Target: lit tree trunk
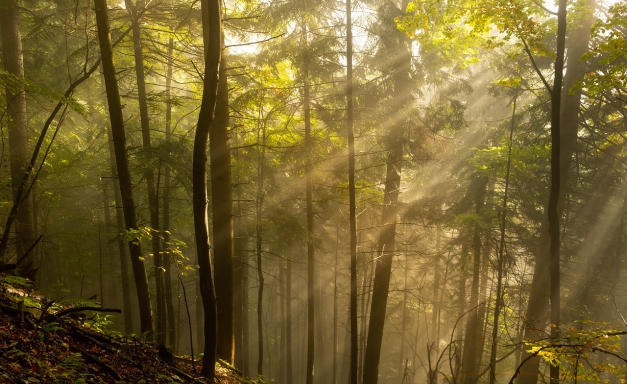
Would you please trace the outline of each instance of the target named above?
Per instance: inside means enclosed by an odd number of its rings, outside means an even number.
[[[507,205],[510,176],[511,156],[513,141],[513,133],[515,125],[515,119],[517,95],[514,95],[513,108],[509,139],[508,144],[508,153],[505,178],[504,194],[502,206],[500,214],[500,229],[499,250],[497,256],[497,281],[495,304],[493,318],[493,324],[491,341],[490,362],[490,384],[496,383],[496,358],[499,324],[499,319],[503,296],[504,255]]]
[[[124,215],[126,231],[133,231],[138,229],[136,213],[132,195],[131,178],[128,166],[128,160],[126,150],[126,141],[122,109],[113,58],[109,30],[106,0],[94,0],[99,39],[109,112],[114,147]],[[147,277],[140,243],[135,241],[129,241],[128,245],[136,285],[139,304],[141,330],[142,334],[146,332],[153,333],[152,312]]]
[[[561,86],[562,64],[558,69],[558,61],[563,60],[563,54],[556,58],[555,81],[559,80],[558,89],[555,83],[552,92],[552,105],[551,132],[552,140],[559,142],[555,149],[559,148],[559,153],[555,153],[553,146],[551,152],[551,178],[549,192],[549,200],[551,207],[552,224],[551,233],[559,235],[559,231],[555,232],[556,217],[559,218],[562,214],[567,193],[568,176],[577,139],[581,93],[581,89],[573,89],[573,94],[568,94],[575,82],[583,76],[585,68],[580,58],[587,51],[593,17],[591,13],[580,21],[580,26],[572,31],[569,39],[568,70]],[[559,251],[559,246],[551,248],[551,243],[557,240],[554,235],[551,239],[549,228],[549,204],[547,204],[546,216],[541,225],[534,271],[526,314],[525,330],[523,339],[537,340],[539,335],[534,329],[544,329],[547,322],[547,309],[551,292],[550,270],[557,274],[551,265],[550,260],[558,261],[553,253]],[[525,363],[518,378],[517,384],[534,384],[538,381],[540,357],[533,357]],[[522,352],[521,361],[529,357],[528,348]],[[560,0],[561,17],[564,13],[566,5]],[[590,9],[594,8],[595,0],[589,0],[587,5]],[[559,29],[558,34],[558,42],[564,40],[559,35],[566,32]],[[560,293],[556,286],[553,294]],[[563,103],[561,110],[559,105],[558,101]],[[558,48],[558,56],[562,48]],[[557,300],[551,305],[558,304]],[[566,24],[564,19],[561,23]]]
[[[313,209],[312,194],[313,184],[311,166],[312,147],[311,130],[309,77],[308,68],[309,53],[304,51],[303,85],[304,91],[303,106],[304,110],[305,136],[304,140],[306,155],[305,178],[306,196],[307,240],[307,355],[306,384],[313,384],[314,370],[314,358],[315,348],[314,344],[315,312],[315,257],[313,225]],[[304,29],[304,46],[307,47],[307,26]]]
[[[172,267],[171,252],[168,245],[170,238],[170,194],[171,182],[170,167],[166,166],[164,173],[163,198],[163,239],[164,243],[167,248],[163,255],[163,265],[165,269],[165,291],[168,322],[168,332],[169,344],[176,352],[178,345],[178,340],[176,336],[176,325],[174,310],[172,288]],[[166,109],[165,138],[168,145],[171,141],[172,102],[171,93],[171,86],[173,71],[173,38],[170,36],[168,46],[168,61],[166,79]]]
[[[462,361],[462,379],[465,384],[475,383],[478,371],[477,362],[477,345],[481,336],[481,325],[478,318],[479,290],[479,285],[481,261],[481,230],[478,224],[476,224],[474,230],[472,245],[473,249],[473,271],[469,305],[471,310],[467,323],[465,334]],[[475,213],[478,215],[484,207],[485,189],[485,181],[481,180],[479,185],[473,186],[476,190],[475,201]]]
[[[221,60],[215,117],[209,132],[212,206],[213,218],[213,250],[215,269],[215,286],[217,299],[218,329],[218,345],[217,349],[218,357],[231,364],[233,363],[233,345],[234,341],[233,322],[233,224],[232,201],[231,166],[229,135],[230,135],[228,128],[229,122],[228,88],[226,63],[223,55]]]
[[[147,166],[144,172],[147,187],[150,217],[152,248],[155,272],[156,292],[156,342],[164,345],[166,336],[166,313],[164,289],[164,278],[161,248],[161,236],[159,232],[159,219],[158,198],[153,169]],[[133,33],[133,38],[134,56],[138,96],[143,147],[147,154],[150,152],[151,144],[150,121],[149,121],[147,97],[145,79],[144,63],[138,12],[137,6],[130,0],[125,0],[126,7],[131,17]]]
[[[217,99],[219,69],[221,65],[222,31],[220,0],[201,0],[201,7],[203,19],[203,35],[205,43],[205,61],[204,84],[202,99],[194,143],[193,160],[193,207],[195,235],[200,282],[200,290],[203,304],[204,320],[204,352],[202,373],[212,382],[215,374],[214,368],[217,357],[217,318],[216,299],[210,255],[209,227],[207,213],[207,143],[210,128],[213,122]]]
[[[387,146],[387,155],[386,176],[382,212],[382,226],[379,233],[376,264],[367,341],[364,363],[364,384],[377,384],[381,350],[392,264],[395,248],[395,242],[397,215],[397,207],[401,178],[401,171],[403,160],[403,150],[405,119],[400,115],[397,122],[390,127],[385,142]],[[411,97],[406,89],[410,81],[409,76],[411,53],[402,35],[398,34],[394,50],[399,53],[391,68],[394,91],[392,96],[401,112]]]
[[[266,139],[265,130],[265,123],[262,119],[263,113],[263,101],[260,104],[260,115],[258,123],[262,125],[258,131],[258,142],[261,142],[261,151],[257,171],[257,185],[256,230],[256,253],[257,263],[258,285],[257,316],[258,346],[258,353],[257,372],[259,376],[263,376],[263,304],[264,281],[262,265],[262,227],[261,223],[264,197],[264,171],[265,151],[265,143]]]
[[[347,61],[347,124],[348,146],[348,168],[349,190],[349,209],[350,231],[350,312],[349,316],[350,322],[350,363],[349,384],[357,384],[358,350],[358,330],[357,307],[357,234],[356,211],[355,176],[354,120],[353,71],[352,55],[353,57],[352,36],[352,11],[351,0],[346,0],[347,27],[347,51],[346,55]]]
[[[6,110],[6,116],[8,121],[9,145],[9,157],[12,191],[14,200],[19,199],[14,219],[16,224],[15,232],[16,254],[18,261],[34,243],[33,203],[30,193],[17,195],[29,162],[28,135],[26,109],[26,97],[23,85],[12,85],[12,81],[5,84]],[[0,25],[2,38],[3,64],[6,71],[20,79],[24,79],[24,71],[22,42],[19,20],[19,9],[17,0],[6,0],[0,7]],[[19,265],[21,275],[34,281],[37,270],[35,263],[36,252],[32,251]],[[3,259],[6,250],[2,248],[1,253]]]

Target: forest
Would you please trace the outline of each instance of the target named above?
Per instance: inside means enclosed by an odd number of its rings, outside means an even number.
[[[88,323],[100,332],[167,348],[175,357],[191,361],[208,383],[221,382],[213,368],[223,363],[259,384],[627,383],[627,283],[620,277],[627,273],[627,94],[627,0],[193,0],[0,0],[0,196],[0,288],[9,297],[18,285],[47,300],[15,299],[16,307],[0,305],[0,313],[22,311],[29,305],[41,311],[36,330],[45,316],[91,310]],[[1,366],[12,358],[0,331]]]

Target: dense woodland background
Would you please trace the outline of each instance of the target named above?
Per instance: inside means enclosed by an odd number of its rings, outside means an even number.
[[[12,263],[48,297],[66,302],[96,295],[104,307],[123,309],[122,316],[111,316],[109,329],[165,343],[178,355],[212,351],[250,377],[278,383],[505,383],[515,376],[518,383],[559,382],[622,382],[626,379],[627,317],[625,218],[627,211],[627,95],[627,3],[584,0],[556,3],[519,0],[360,0],[356,1],[242,0],[126,0],[108,4],[103,0],[1,0],[2,65],[0,71],[0,201],[2,269],[10,269]],[[217,339],[206,328],[209,306],[217,313]],[[207,207],[210,251],[199,236]],[[106,21],[110,27],[113,61],[107,53]],[[215,286],[217,305],[203,306]],[[351,222],[356,223],[354,249],[351,253]],[[127,157],[129,174],[123,174],[122,157]],[[199,169],[207,155],[209,170]],[[114,86],[120,91],[116,108]]]

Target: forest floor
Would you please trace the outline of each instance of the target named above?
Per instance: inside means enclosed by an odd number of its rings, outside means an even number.
[[[81,308],[94,307],[95,301],[74,301],[64,305],[56,304],[44,298],[33,295],[24,279],[13,276],[0,276],[0,384],[11,383],[208,383],[208,380],[195,373],[201,369],[200,363],[196,363],[196,370],[192,367],[191,360],[174,356],[165,348],[133,338],[125,338],[103,330],[105,317],[97,310],[85,310]],[[216,366],[216,383],[227,384],[252,383],[243,379],[238,371],[225,365]]]

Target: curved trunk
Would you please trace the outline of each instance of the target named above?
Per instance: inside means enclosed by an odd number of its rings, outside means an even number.
[[[204,352],[202,373],[212,381],[215,375],[214,369],[217,356],[217,324],[216,299],[210,255],[209,227],[207,213],[207,143],[209,135],[209,130],[214,118],[217,99],[218,80],[221,57],[222,26],[221,21],[221,8],[219,0],[201,0],[201,6],[203,18],[203,34],[205,45],[205,60],[204,85],[202,99],[194,142],[193,157],[193,208],[195,237],[200,279],[199,284],[203,303],[204,321]]]

